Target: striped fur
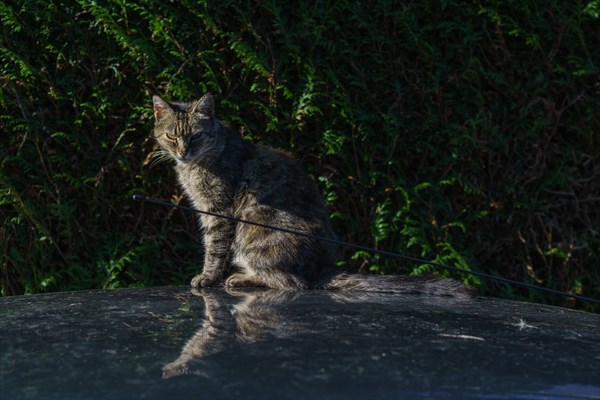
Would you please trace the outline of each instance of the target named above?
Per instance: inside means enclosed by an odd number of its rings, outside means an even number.
[[[197,209],[318,236],[334,238],[327,210],[315,184],[306,175],[297,161],[282,151],[244,141],[238,133],[221,124],[215,117],[213,95],[207,94],[197,101],[189,103],[168,103],[156,96],[153,98],[155,119],[154,137],[160,145],[174,160],[179,181],[189,199]],[[195,287],[204,287],[219,283],[224,279],[225,264],[228,254],[232,253],[232,263],[240,269],[224,281],[227,286],[262,286],[277,289],[306,289],[311,288],[364,290],[369,291],[417,291],[436,294],[451,294],[457,291],[457,286],[432,280],[407,277],[383,278],[368,276],[337,274],[334,268],[334,251],[330,245],[321,241],[241,223],[237,223],[205,215],[199,217],[204,234],[205,257],[203,272],[192,279],[191,284]]]

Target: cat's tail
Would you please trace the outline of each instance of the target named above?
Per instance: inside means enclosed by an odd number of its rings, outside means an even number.
[[[432,276],[383,275],[367,275],[340,273],[321,285],[320,288],[330,290],[349,290],[369,292],[380,292],[410,294],[420,294],[436,296],[448,296],[464,298],[473,298],[476,292],[471,288],[459,281],[451,279],[439,279]]]

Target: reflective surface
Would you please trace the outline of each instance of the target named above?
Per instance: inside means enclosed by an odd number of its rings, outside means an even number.
[[[523,399],[600,398],[600,316],[553,307],[483,298],[467,302],[441,298],[376,294],[366,295],[313,291],[293,294],[267,290],[227,292],[219,288],[193,293],[186,287],[61,293],[0,299],[1,333],[1,399],[32,398],[208,398],[318,398],[343,399],[452,398]]]

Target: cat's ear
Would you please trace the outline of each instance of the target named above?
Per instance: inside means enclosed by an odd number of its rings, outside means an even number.
[[[159,97],[155,95],[153,98],[154,115],[157,121],[169,114],[173,111],[170,105]]]
[[[207,93],[199,100],[195,103],[193,111],[195,112],[199,112],[203,114],[207,115],[212,118],[215,116],[215,102],[214,97],[211,93]]]

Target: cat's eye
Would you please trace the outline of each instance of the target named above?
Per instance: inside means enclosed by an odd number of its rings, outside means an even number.
[[[176,141],[177,139],[176,135],[170,133],[166,133],[167,138],[172,141]]]
[[[195,134],[191,136],[190,140],[191,142],[195,142],[199,140],[205,135],[211,137],[213,137],[213,135],[211,132],[202,130],[204,131],[200,131]]]

